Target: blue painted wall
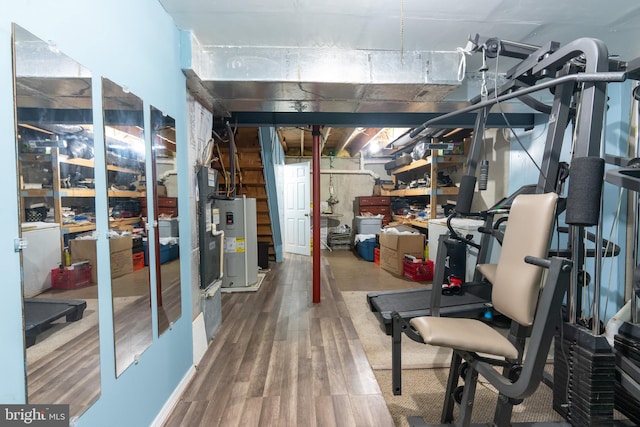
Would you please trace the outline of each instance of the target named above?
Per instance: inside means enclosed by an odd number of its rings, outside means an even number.
[[[621,246],[621,253],[614,259],[604,259],[602,267],[600,314],[601,320],[606,321],[618,311],[624,303],[625,271],[625,233],[627,222],[625,217],[626,207],[626,191],[623,192],[619,219],[616,220],[620,193],[620,189],[606,182],[603,191],[603,238],[609,239]],[[546,117],[539,117],[537,125],[530,131],[515,130],[522,145],[511,135],[509,191],[511,193],[525,184],[533,184],[537,182],[538,172],[522,146],[524,146],[534,160],[540,164],[546,139],[547,123]],[[605,118],[603,153],[623,156],[627,156],[631,100],[631,82],[609,84],[608,89],[609,102]],[[562,161],[570,161],[571,131],[566,130],[561,158]],[[587,269],[594,278],[594,262],[591,258],[587,263]],[[586,297],[590,302],[592,298],[592,287]],[[566,239],[561,239],[561,245],[566,245]],[[595,232],[595,228],[589,228],[588,231]],[[607,170],[613,166],[606,165]]]
[[[107,77],[144,99],[147,124],[149,119],[149,107],[153,105],[176,119],[178,146],[186,147],[186,93],[185,80],[180,67],[180,34],[172,20],[156,0],[86,2],[79,0],[31,0],[14,2],[4,9],[0,21],[0,142],[3,154],[0,158],[0,173],[3,179],[0,194],[3,204],[1,225],[0,266],[3,276],[0,292],[0,341],[4,347],[0,357],[0,403],[25,403],[25,392],[19,254],[14,251],[13,238],[18,236],[18,209],[16,193],[15,137],[12,95],[11,26],[14,22],[44,40],[52,40],[61,51],[87,67],[93,73],[94,121],[97,142],[102,137],[101,92],[100,77]],[[115,378],[110,291],[105,286],[100,293],[100,322],[102,394],[100,398],[78,421],[78,426],[141,426],[150,424],[172,392],[192,365],[191,300],[190,290],[191,272],[188,250],[191,246],[190,233],[184,232],[182,246],[185,264],[182,270],[182,315],[170,331],[155,339],[151,347],[142,355],[139,363],[131,367],[119,378]],[[178,157],[179,176],[184,175],[187,167],[186,152]],[[105,259],[109,251],[105,239],[98,242],[98,250]],[[189,184],[183,178],[178,185],[182,194],[188,194]],[[98,192],[97,209],[106,211],[106,203]],[[188,197],[181,197],[181,212],[188,212]],[[107,228],[106,217],[97,226],[99,231]],[[157,332],[155,318],[153,328]]]

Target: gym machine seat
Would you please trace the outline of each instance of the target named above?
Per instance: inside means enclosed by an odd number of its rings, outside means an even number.
[[[534,392],[541,381],[551,342],[560,317],[562,302],[570,278],[571,262],[557,257],[547,260],[558,197],[555,193],[517,196],[513,204],[498,264],[477,267],[493,278],[492,303],[496,310],[511,320],[511,328],[507,338],[480,320],[430,316],[416,317],[407,322],[396,314],[393,323],[393,394],[401,394],[401,362],[400,343],[402,331],[415,341],[453,349],[453,353],[441,419],[441,423],[452,423],[454,399],[461,405],[456,425],[469,427],[478,375],[482,375],[500,394],[494,418],[495,425],[509,425],[513,406]],[[411,425],[424,425],[422,419],[414,417],[409,419]],[[542,268],[547,268],[545,283],[542,287]],[[465,386],[458,389],[459,375],[464,378]],[[525,358],[524,341],[528,336],[530,340]],[[495,366],[502,367],[502,372],[496,371]]]

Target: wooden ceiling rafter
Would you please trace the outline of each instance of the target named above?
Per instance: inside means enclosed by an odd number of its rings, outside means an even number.
[[[345,148],[351,157],[353,157],[363,149],[367,146],[367,144],[384,128],[365,128],[349,142],[348,146]]]
[[[332,127],[325,127],[321,132],[321,145],[320,152],[322,153],[324,150],[326,145],[329,140],[329,137],[331,133],[332,129]]]
[[[288,147],[286,139],[282,131],[282,128],[277,128],[277,132],[278,138],[282,148],[285,153],[288,151]]]

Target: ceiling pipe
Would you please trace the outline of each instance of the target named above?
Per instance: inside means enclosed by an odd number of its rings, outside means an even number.
[[[322,174],[341,174],[364,175],[369,175],[375,179],[380,178],[377,174],[371,170],[363,169],[321,169],[320,172]]]

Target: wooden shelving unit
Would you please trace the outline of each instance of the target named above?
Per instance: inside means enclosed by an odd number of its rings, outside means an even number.
[[[95,165],[93,159],[71,158],[60,153],[59,149],[54,147],[50,153],[37,154],[31,153],[21,153],[19,157],[20,179],[20,195],[24,200],[23,206],[28,208],[33,201],[44,200],[48,206],[53,207],[54,217],[54,222],[60,224],[61,238],[64,242],[65,234],[85,232],[95,230],[95,223],[82,222],[77,224],[63,222],[63,208],[68,199],[87,199],[87,205],[93,204],[95,207],[95,202],[88,199],[95,199],[96,193],[95,189],[89,188],[66,188],[61,177],[61,165],[67,164],[89,169],[93,169]],[[45,170],[50,170],[51,178],[51,188],[29,188],[25,178],[25,168],[35,166]],[[108,193],[109,197],[144,198],[145,192],[116,190],[110,189]],[[112,165],[108,165],[106,170],[121,173],[127,173],[138,176],[140,172],[135,170]],[[132,225],[140,222],[140,217],[118,219],[118,223]],[[21,215],[22,222],[26,221],[24,209]]]
[[[428,227],[428,222],[426,221],[407,218],[397,215],[393,215],[393,220],[397,222],[426,230]]]
[[[437,178],[438,170],[446,167],[457,166],[463,163],[466,157],[462,155],[449,155],[439,156],[437,150],[432,150],[431,155],[427,158],[414,161],[410,164],[396,169],[392,171],[392,179],[396,185],[398,181],[407,182],[419,178],[427,172],[430,177],[430,187],[407,188],[394,190],[383,190],[382,195],[397,197],[405,197],[428,196],[430,199],[430,218],[435,220],[436,216],[437,201],[439,196],[456,196],[458,193],[458,187],[438,187],[437,182]],[[425,227],[422,224],[417,226]]]

